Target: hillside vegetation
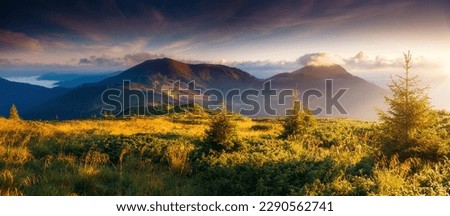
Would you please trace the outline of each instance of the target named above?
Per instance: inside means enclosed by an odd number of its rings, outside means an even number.
[[[394,156],[387,159],[381,152],[383,139],[379,138],[382,131],[380,123],[340,119],[318,119],[310,131],[294,139],[282,138],[284,119],[252,119],[233,115],[226,122],[234,127],[233,145],[217,148],[222,141],[215,143],[210,138],[213,128],[210,124],[221,117],[199,116],[174,114],[170,116],[117,119],[62,121],[49,122],[0,119],[0,195],[7,195],[450,195],[450,163],[448,149],[450,143],[448,138],[450,114],[439,112],[439,129],[442,140],[441,157],[436,160],[429,160],[417,157],[401,160]]]

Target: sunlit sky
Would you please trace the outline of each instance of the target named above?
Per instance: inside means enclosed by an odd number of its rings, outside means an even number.
[[[405,0],[394,1],[390,0],[345,0],[341,1],[329,0],[285,1],[259,0],[223,1],[200,0],[196,1],[177,0],[139,1],[135,0],[69,1],[33,1],[1,0],[0,5],[0,76],[10,76],[33,75],[45,72],[98,72],[123,70],[147,59],[169,57],[188,62],[199,62],[218,63],[241,68],[260,78],[297,69],[311,61],[330,61],[340,64],[352,73],[366,77],[376,77],[380,74],[401,70],[401,58],[403,52],[410,50],[413,54],[415,69],[427,75],[450,74],[450,2],[445,0],[437,1]]]

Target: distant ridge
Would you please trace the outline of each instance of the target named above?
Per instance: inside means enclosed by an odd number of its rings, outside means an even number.
[[[116,76],[107,79],[101,82],[107,84],[120,84],[124,80],[130,80],[136,83],[147,85],[153,85],[156,87],[160,87],[165,84],[172,84],[165,81],[174,81],[179,80],[185,83],[195,80],[197,86],[204,88],[212,88],[212,87],[224,90],[231,88],[238,88],[245,87],[260,80],[246,72],[239,69],[222,65],[208,64],[188,64],[168,58],[161,58],[163,59],[148,60],[131,68]]]
[[[174,82],[179,81],[185,84],[195,80],[195,87],[203,90],[210,89],[217,89],[225,93],[231,89],[262,89],[263,83],[270,80],[273,88],[278,90],[299,88],[300,93],[310,89],[315,89],[325,92],[325,80],[329,79],[333,80],[333,93],[342,87],[349,90],[339,99],[350,114],[344,115],[334,112],[330,115],[325,116],[358,118],[365,119],[376,119],[375,107],[383,106],[383,96],[387,91],[363,79],[352,75],[339,65],[323,66],[306,66],[298,70],[288,73],[282,73],[265,80],[259,79],[242,70],[222,65],[210,64],[189,64],[166,58],[145,61],[115,76],[110,77],[98,82],[83,85],[69,91],[64,94],[34,108],[30,115],[34,118],[51,119],[57,115],[61,119],[67,119],[88,118],[94,116],[100,116],[100,110],[106,105],[101,102],[102,91],[112,88],[121,89],[124,80],[129,81],[132,89],[153,89],[156,97],[162,98],[164,94],[163,89],[171,88]],[[311,105],[325,107],[323,99],[312,100]],[[260,113],[257,115],[265,115]]]
[[[100,111],[104,105],[101,100],[101,95],[104,90],[111,88],[116,88],[121,89],[124,80],[130,81],[134,89],[154,89],[157,98],[162,96],[162,89],[172,87],[174,82],[179,81],[186,83],[195,80],[196,87],[204,90],[214,88],[223,91],[235,88],[244,89],[262,81],[246,72],[239,69],[222,65],[206,64],[188,64],[168,58],[162,58],[145,61],[117,75],[105,79],[99,82],[83,85],[71,90],[66,94],[36,108],[29,114],[35,118],[50,119],[57,115],[61,119],[67,119],[88,118],[94,116],[100,116]]]
[[[12,104],[16,105],[21,113],[20,114],[24,117],[31,117],[26,115],[32,108],[42,104],[51,100],[67,92],[67,89],[59,88],[55,88],[51,89],[40,86],[22,83],[13,82],[2,78],[0,78],[0,116],[9,116],[9,110]]]
[[[386,90],[361,78],[352,75],[339,65],[332,65],[328,66],[306,66],[298,70],[288,73],[284,73],[276,75],[267,79],[272,81],[273,87],[279,89],[295,89],[298,85],[298,90],[302,93],[310,89],[316,89],[324,93],[325,91],[325,81],[328,79],[333,80],[333,92],[336,92],[340,89],[347,89],[346,93],[339,99],[343,106],[347,111],[349,115],[342,115],[335,110],[332,115],[323,115],[326,116],[333,116],[348,117],[366,119],[378,119],[374,108],[383,108],[384,104],[384,95],[388,93]],[[323,98],[315,100],[315,98],[311,97],[313,106],[327,107]]]
[[[119,74],[121,72],[111,72],[110,73],[106,73],[84,74],[66,74],[50,73],[44,74],[38,77],[38,80],[47,80],[56,81],[55,86],[56,86],[64,88],[74,88],[83,85],[83,84],[92,83],[98,82],[109,77]]]

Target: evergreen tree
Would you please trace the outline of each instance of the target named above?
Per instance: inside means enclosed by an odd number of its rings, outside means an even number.
[[[301,137],[311,132],[314,127],[315,127],[316,123],[315,119],[311,112],[305,108],[302,109],[301,101],[300,101],[297,93],[296,91],[294,97],[293,106],[290,115],[286,116],[283,126],[284,129],[281,135],[281,138],[289,138],[296,139]]]
[[[232,116],[228,112],[224,104],[219,114],[212,116],[212,117],[209,129],[206,130],[206,143],[209,150],[221,151],[226,150],[224,151],[229,151],[233,149],[236,145],[237,139],[236,124],[232,122]]]
[[[9,118],[12,120],[16,121],[20,121],[20,118],[17,107],[13,104],[12,105],[10,109],[10,114]]]
[[[397,155],[401,161],[412,157],[435,160],[439,157],[439,145],[442,140],[439,137],[436,129],[438,121],[437,114],[432,108],[427,92],[428,87],[419,87],[419,76],[411,76],[410,72],[411,66],[411,54],[409,52],[404,54],[404,66],[405,73],[401,76],[397,76],[397,80],[392,78],[389,88],[392,93],[391,97],[386,96],[385,100],[389,108],[386,112],[379,111],[379,116],[382,122],[383,138],[381,149],[385,156],[390,157]]]

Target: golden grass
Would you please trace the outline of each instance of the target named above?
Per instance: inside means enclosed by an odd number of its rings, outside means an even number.
[[[51,137],[58,133],[63,134],[83,134],[90,131],[95,131],[100,132],[106,135],[125,135],[127,136],[137,134],[155,134],[176,133],[183,136],[184,135],[191,137],[203,137],[205,130],[208,126],[207,120],[201,120],[202,124],[187,124],[175,121],[177,117],[165,117],[147,118],[135,118],[116,120],[109,120],[105,119],[99,120],[76,120],[53,122],[31,121],[22,121],[19,123],[4,119],[0,119],[0,132],[11,131],[17,130],[22,131],[27,130],[29,134],[38,134],[42,137]],[[240,121],[236,121],[237,125],[237,132],[240,137],[258,137],[269,134],[278,135],[282,128],[281,124],[277,124],[269,123],[272,127],[267,131],[252,130],[252,126],[265,123],[255,122],[248,118],[244,118]],[[24,138],[24,142],[29,141]],[[8,137],[9,141],[12,138]]]
[[[184,174],[185,173],[190,169],[189,158],[189,154],[194,150],[194,146],[188,143],[184,143],[180,142],[182,143],[177,143],[168,147],[166,154],[166,156],[168,159],[169,165],[171,170],[180,175]]]
[[[0,171],[0,196],[18,196],[22,195],[22,193],[16,186],[15,178],[14,173],[10,170],[7,169],[5,170]]]
[[[414,161],[401,163],[395,160],[382,166],[372,164],[373,157],[371,148],[373,123],[361,122],[342,119],[322,119],[318,121],[318,126],[312,135],[300,140],[285,140],[278,138],[283,129],[282,122],[274,119],[262,119],[258,120],[242,117],[234,119],[240,144],[236,150],[208,155],[202,155],[205,133],[210,121],[209,117],[175,116],[137,117],[126,119],[97,119],[62,121],[12,121],[0,117],[0,195],[171,195],[199,195],[199,191],[209,185],[218,186],[209,182],[218,170],[240,179],[240,173],[234,173],[234,167],[245,167],[243,176],[252,175],[253,170],[261,174],[258,178],[272,180],[270,169],[280,173],[279,177],[284,179],[284,170],[302,173],[307,168],[319,173],[323,169],[328,169],[333,178],[316,180],[300,186],[291,194],[314,195],[332,194],[337,195],[357,194],[384,195],[436,194],[443,195],[448,194],[449,161],[445,162],[436,167],[431,166],[421,173],[414,176],[409,172],[413,167],[418,167]],[[212,170],[201,170],[207,177],[195,176],[205,165]],[[298,170],[290,167],[296,164],[300,165]],[[219,183],[224,180],[219,172]],[[331,157],[331,165],[326,163]],[[267,185],[274,188],[278,185]]]
[[[204,134],[204,130],[207,125],[189,125],[188,127],[182,123],[176,123],[172,122],[170,117],[161,117],[159,118],[135,118],[119,120],[78,120],[55,122],[39,122],[35,121],[25,122],[18,126],[7,120],[0,121],[0,131],[10,131],[16,128],[20,127],[24,130],[30,130],[30,132],[37,132],[41,135],[48,137],[52,136],[58,133],[69,134],[82,134],[91,131],[99,131],[108,135],[120,135],[149,134],[161,134],[176,131],[181,134],[188,134],[191,136],[201,136]]]

